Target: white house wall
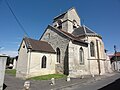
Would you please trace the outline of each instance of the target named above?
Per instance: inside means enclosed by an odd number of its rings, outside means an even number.
[[[109,73],[112,72],[112,67],[109,56],[106,54],[106,60],[104,64],[106,65],[104,65],[105,67],[105,72]]]
[[[5,70],[7,58],[9,56],[4,55],[0,55],[0,90],[3,90],[3,86],[5,73]]]
[[[17,69],[16,76],[17,77],[24,77],[22,78],[26,77],[27,73],[28,57],[27,49],[24,41],[23,41],[20,48],[19,53],[17,65],[16,71]],[[25,45],[25,48],[22,47],[24,47]]]
[[[115,71],[120,71],[120,61],[116,61],[112,62],[112,70]]]
[[[29,68],[30,72],[29,70],[29,76],[27,77],[39,76],[40,75],[55,74],[55,67],[56,55],[55,54],[45,53],[35,52],[31,52],[30,61],[29,60],[30,63]],[[47,59],[46,63],[47,61],[46,66],[46,68],[41,68],[42,62],[41,64],[42,58],[45,54],[46,57]]]
[[[16,58],[14,58],[13,63],[13,69],[16,69],[17,65],[17,62]]]

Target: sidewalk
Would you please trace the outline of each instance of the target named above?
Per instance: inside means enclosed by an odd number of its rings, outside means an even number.
[[[68,82],[67,83],[66,78],[55,80],[55,85],[50,85],[51,81],[52,80],[44,80],[40,81],[30,80],[31,83],[30,90],[58,90],[62,89],[66,87],[70,87],[74,85],[80,84],[81,85],[87,83],[95,82],[97,80],[104,79],[102,78],[110,77],[118,73],[109,73],[109,74],[98,76],[93,77],[91,76],[86,77],[82,79],[78,78],[70,78],[72,79]],[[16,78],[13,76],[9,75],[5,75],[5,83],[7,86],[8,87],[4,90],[22,90],[23,88],[23,87],[25,80],[23,80]]]

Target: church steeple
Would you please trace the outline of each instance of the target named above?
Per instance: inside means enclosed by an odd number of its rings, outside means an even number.
[[[75,8],[72,8],[70,9],[66,12],[65,12],[62,14],[61,14],[54,18],[53,22],[53,26],[59,28],[61,30],[63,30],[67,32],[71,33],[75,30],[74,29],[79,27],[80,25],[81,27],[80,18],[77,13]]]

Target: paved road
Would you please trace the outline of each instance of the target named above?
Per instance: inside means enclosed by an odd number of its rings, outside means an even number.
[[[85,83],[81,84],[68,87],[67,87],[61,90],[120,90],[120,73],[117,73],[117,74],[111,77],[105,78],[92,82]]]
[[[119,77],[120,79],[120,73],[112,73],[114,74],[109,74],[102,76],[97,76],[93,78],[94,77],[87,77],[82,79],[78,78],[72,78],[70,82],[67,82],[65,78],[63,79],[59,79],[55,81],[56,83],[55,85],[51,86],[50,84],[50,80],[46,80],[38,81],[30,80],[31,83],[30,90],[98,90],[96,89],[103,90],[110,90],[108,89],[104,89],[105,88],[104,86],[108,85],[110,83],[116,81],[114,80],[118,80],[116,82],[120,82]],[[7,86],[8,87],[4,90],[23,90],[23,87],[25,80],[20,79],[16,78],[14,77],[16,76],[7,75],[6,73],[5,78],[5,83]],[[101,87],[104,87],[104,88],[103,88]],[[117,90],[116,88],[115,90]],[[120,84],[119,85],[120,87]]]

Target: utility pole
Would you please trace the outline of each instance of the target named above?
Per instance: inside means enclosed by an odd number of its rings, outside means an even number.
[[[114,49],[115,53],[114,51],[115,56],[116,68],[116,72],[118,68],[117,65],[117,58],[116,53],[117,55],[116,45],[114,45]]]

